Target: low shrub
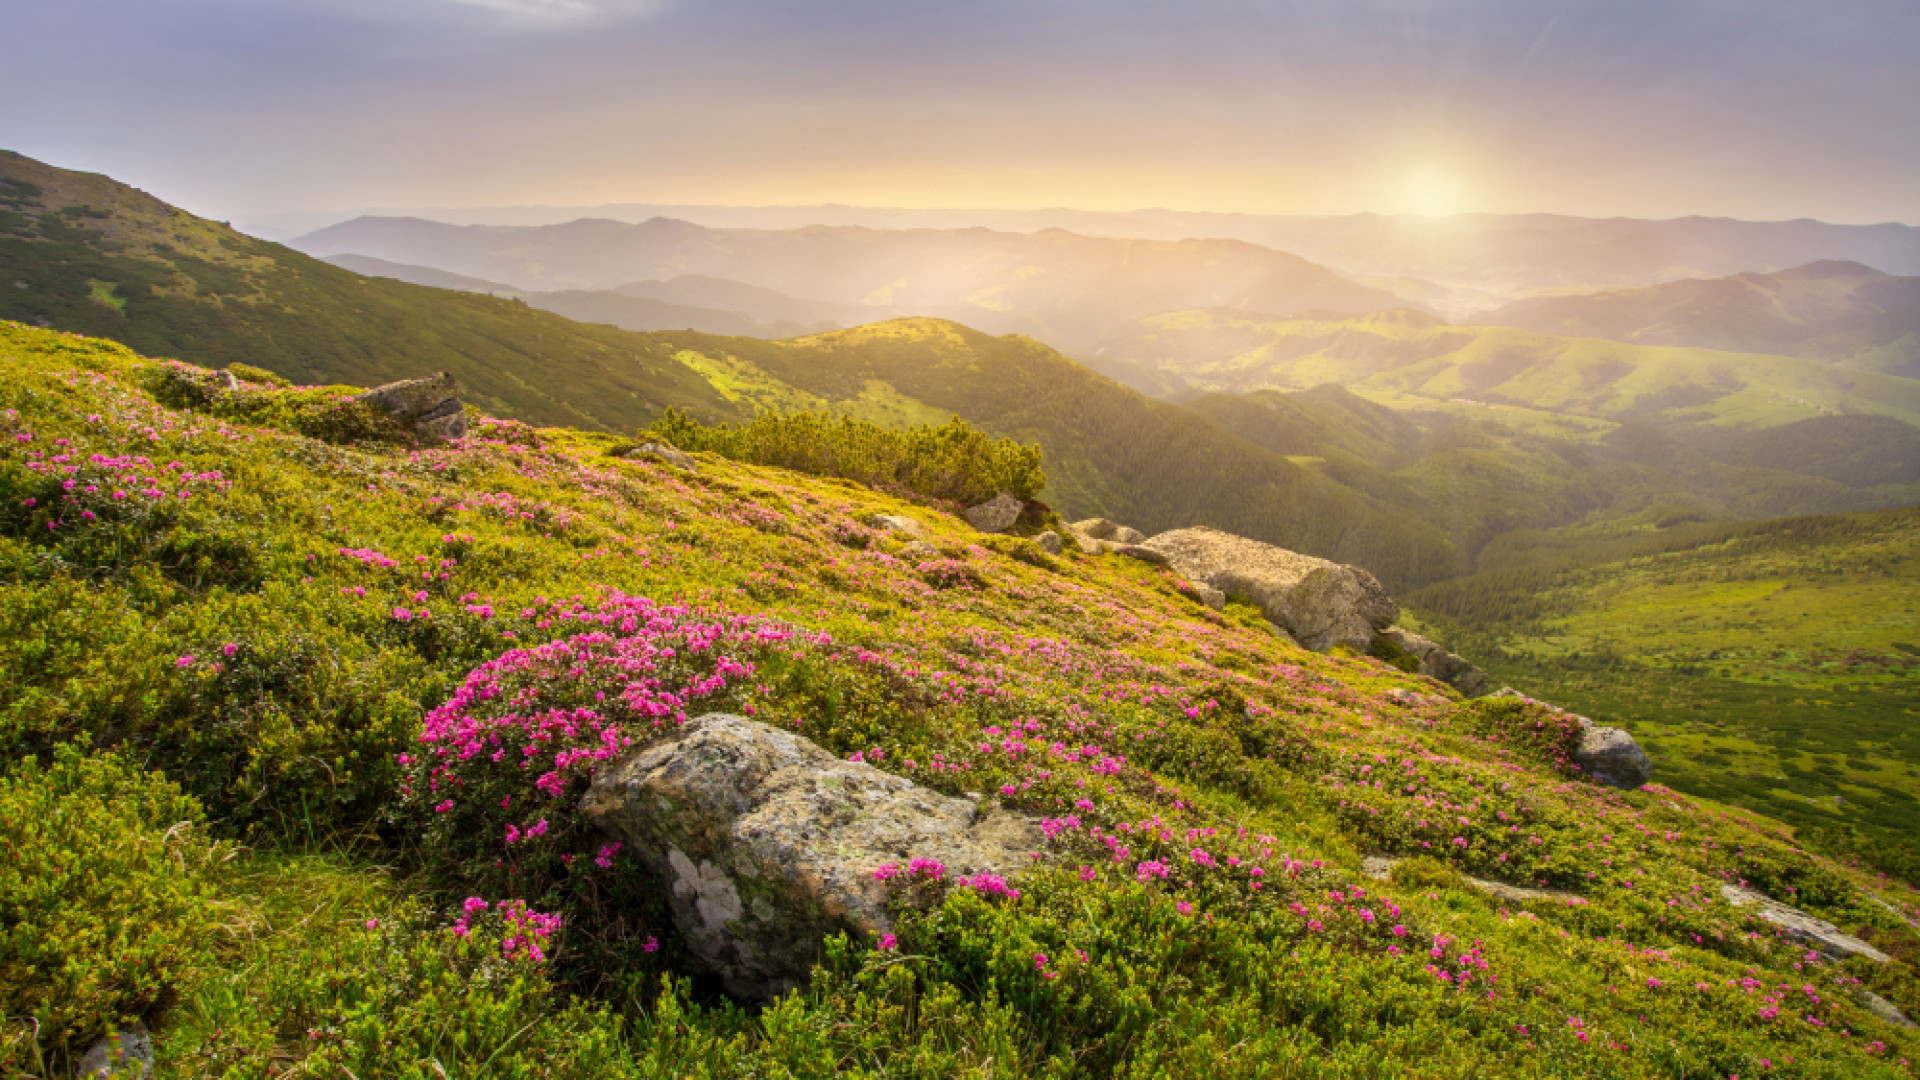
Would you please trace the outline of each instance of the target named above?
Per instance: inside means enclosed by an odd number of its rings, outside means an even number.
[[[214,934],[212,874],[224,851],[206,838],[201,807],[171,782],[114,753],[89,754],[68,743],[55,750],[48,764],[24,758],[0,784],[0,923],[0,1016],[33,1020],[41,1054],[70,1057],[113,1024],[144,1016],[168,1004],[189,972],[205,960]],[[27,1062],[0,1060],[0,1073],[11,1075]]]
[[[1033,499],[1046,484],[1040,448],[982,434],[957,418],[939,427],[928,425],[901,432],[848,417],[834,419],[807,413],[762,416],[742,426],[704,426],[680,411],[670,409],[650,430],[652,436],[684,450],[714,452],[738,461],[782,467],[813,475],[846,478],[881,490],[968,505],[985,502],[1004,490],[1024,500]]]

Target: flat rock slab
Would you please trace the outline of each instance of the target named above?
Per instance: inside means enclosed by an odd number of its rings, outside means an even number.
[[[879,867],[927,857],[945,865],[947,879],[984,872],[1006,876],[1032,864],[1045,839],[1034,823],[1023,817],[923,788],[866,764],[843,761],[802,736],[738,716],[712,713],[689,722],[665,740],[632,750],[598,773],[580,805],[585,814],[650,862],[671,884],[670,909],[696,961],[719,977],[729,994],[764,1000],[803,983],[827,936],[844,931],[876,936],[890,931],[889,886],[873,877]]]
[[[1473,888],[1510,903],[1521,903],[1535,901],[1547,901],[1560,904],[1576,904],[1585,902],[1584,898],[1576,894],[1559,890],[1543,889],[1515,885],[1461,873],[1462,880]],[[1362,873],[1378,880],[1390,880],[1392,868],[1403,860],[1397,856],[1366,856],[1362,863]]]
[[[1783,929],[1789,938],[1836,959],[1845,959],[1852,956],[1863,956],[1881,963],[1890,961],[1891,957],[1868,943],[1841,930],[1832,924],[1772,899],[1761,893],[1729,884],[1721,886],[1721,894],[1728,903],[1737,908],[1754,907],[1761,919]]]
[[[1377,580],[1363,569],[1297,553],[1202,526],[1159,534],[1141,545],[1164,555],[1170,567],[1193,582],[1222,590],[1228,597],[1250,601],[1307,649],[1324,652],[1339,644],[1364,653],[1371,648],[1376,633],[1395,623],[1399,609]]]

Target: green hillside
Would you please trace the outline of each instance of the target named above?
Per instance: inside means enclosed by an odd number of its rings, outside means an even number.
[[[536,421],[621,431],[646,424],[672,406],[722,420],[736,413],[697,373],[648,353],[645,340],[613,328],[576,323],[508,300],[365,277],[191,215],[108,178],[53,168],[11,152],[0,153],[0,318],[110,338],[153,356],[191,356],[213,367],[238,362],[260,366],[302,383],[375,385],[413,372],[443,370],[453,373],[476,402],[494,411]]]
[[[1450,326],[1408,311],[1363,316],[1315,315],[1281,317],[1215,309],[1175,312],[1141,319],[1103,341],[1089,359],[1096,367],[1107,360],[1157,369],[1202,390],[1302,389],[1334,381],[1377,401],[1400,407],[1447,403],[1510,405],[1612,421],[1768,426],[1826,415],[1867,413],[1920,423],[1920,380],[1850,369],[1803,358],[1719,352],[1706,349],[1633,345],[1591,338],[1563,337],[1505,327]]]
[[[329,392],[256,386],[191,412],[164,408],[148,389],[203,377],[97,340],[0,324],[0,846],[0,1073],[69,1077],[78,1052],[112,1023],[147,1021],[160,1076],[644,1078],[689,1077],[1573,1077],[1632,1080],[1751,1076],[1892,1080],[1920,1055],[1920,1035],[1869,1012],[1861,985],[1920,1013],[1920,891],[1809,851],[1784,825],[1657,785],[1626,793],[1596,786],[1567,761],[1574,729],[1562,714],[1515,701],[1477,701],[1369,658],[1303,653],[1241,605],[1213,612],[1164,571],[1119,555],[1048,557],[1027,540],[977,535],[956,519],[859,486],[701,455],[697,473],[619,457],[617,436],[477,420],[478,438],[422,448],[337,428],[327,443],[273,426]],[[648,864],[606,844],[578,809],[597,753],[714,709],[749,715],[927,789],[1048,820],[1038,859],[1005,879],[960,881],[927,867],[894,884],[894,936],[830,935],[807,985],[762,1008],[729,1001],[701,978]],[[1875,941],[1894,959],[1828,962],[1721,896],[1739,880]],[[931,531],[934,556],[868,526],[873,513],[914,515]],[[1461,873],[1562,892],[1496,899]],[[1369,854],[1406,856],[1384,882],[1361,873]]]
[[[1728,351],[1790,355],[1843,363],[1849,366],[1911,377],[1920,376],[1920,278],[1893,276],[1856,262],[1822,261],[1770,274],[1744,273],[1725,278],[1669,281],[1654,285],[1517,301],[1485,314],[1479,321],[1571,336],[1598,337],[1641,344],[1701,347]]]
[[[872,401],[876,386],[999,435],[1041,445],[1047,456],[1049,485],[1043,498],[1069,516],[1102,513],[1148,532],[1204,524],[1367,567],[1387,582],[1435,581],[1462,569],[1464,556],[1443,531],[1394,506],[1230,433],[1192,410],[1152,400],[1096,374],[1028,338],[990,336],[941,319],[904,319],[799,339],[772,342],[682,334],[659,335],[689,367],[726,374],[756,406],[774,411]],[[806,396],[775,393],[771,388],[790,388]]]
[[[1499,678],[1605,722],[1621,722],[1650,744],[1675,788],[1745,805],[1796,824],[1848,825],[1911,839],[1920,801],[1920,507],[1888,512],[1746,523],[1679,525],[1604,538],[1511,537],[1481,560],[1495,568],[1411,594],[1407,599]]]

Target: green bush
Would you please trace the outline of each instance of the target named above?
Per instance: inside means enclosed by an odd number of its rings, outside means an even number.
[[[684,450],[714,452],[738,461],[786,468],[812,475],[852,479],[881,490],[970,505],[985,502],[1004,490],[1024,500],[1032,500],[1046,484],[1040,448],[984,435],[957,418],[939,427],[927,425],[901,432],[848,417],[834,419],[807,413],[764,415],[742,426],[704,426],[681,411],[671,409],[649,429],[653,436]]]
[[[220,848],[207,840],[200,805],[157,773],[147,773],[123,756],[110,753],[88,755],[71,743],[56,749],[48,766],[27,757],[0,784],[0,843],[8,856],[0,862],[0,1015],[34,1021],[41,1051],[59,1056],[77,1051],[115,1022],[143,1016],[169,1003],[187,974],[205,958],[213,935],[211,872],[221,859]],[[25,1062],[0,1060],[0,1072],[10,1073]]]

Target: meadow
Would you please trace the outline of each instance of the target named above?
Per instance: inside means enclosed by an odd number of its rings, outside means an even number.
[[[1657,784],[1629,793],[1595,786],[1568,762],[1577,729],[1570,715],[1520,700],[1463,702],[1447,688],[1366,657],[1301,652],[1242,604],[1214,612],[1165,571],[1117,555],[1049,557],[1029,537],[977,535],[925,496],[699,453],[697,472],[617,455],[648,435],[540,428],[478,415],[463,441],[415,446],[337,388],[241,384],[96,340],[0,323],[0,732],[9,764],[0,785],[0,988],[5,1072],[51,1077],[109,1023],[145,1018],[165,1077],[258,1076],[1266,1076],[1907,1077],[1920,1040],[1866,1010],[1863,988],[1920,1011],[1920,891],[1809,850],[1781,823]],[[647,865],[588,832],[571,812],[602,748],[641,746],[666,725],[715,708],[748,714],[944,793],[976,792],[1044,821],[1047,849],[1011,882],[903,881],[895,940],[829,939],[810,985],[758,1010],[722,998],[690,966]],[[1895,960],[1830,962],[1720,898],[1727,882],[1745,882],[1878,942]],[[1466,884],[1462,872],[1573,892],[1575,899],[1498,900]],[[872,526],[876,512],[916,516],[934,535],[933,557]],[[1405,856],[1387,882],[1359,873],[1366,854]],[[446,755],[472,732],[499,752]]]

